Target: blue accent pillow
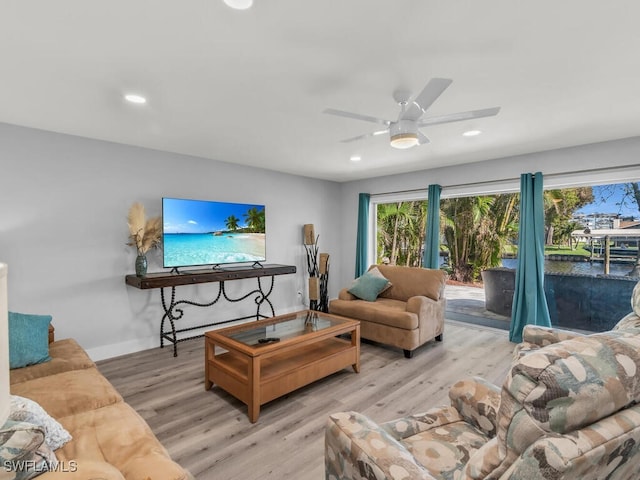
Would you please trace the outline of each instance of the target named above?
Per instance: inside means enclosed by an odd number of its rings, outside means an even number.
[[[389,282],[386,278],[372,274],[371,272],[367,272],[356,279],[348,290],[349,293],[363,300],[372,302],[375,301],[378,296],[387,286]]]
[[[49,325],[52,319],[51,315],[38,315],[9,312],[8,317],[10,369],[25,367],[25,366],[50,361],[48,336],[49,338]]]

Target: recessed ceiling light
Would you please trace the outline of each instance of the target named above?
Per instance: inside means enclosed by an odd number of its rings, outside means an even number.
[[[480,135],[482,132],[479,130],[471,130],[464,132],[462,135],[466,137],[471,137]]]
[[[357,155],[352,155],[350,158],[351,161],[356,162],[360,161],[361,160],[361,156]]]
[[[145,97],[135,94],[128,94],[123,97],[129,102],[139,104],[145,104],[146,102],[147,101]]]
[[[224,0],[224,3],[228,6],[234,9],[240,10],[244,10],[248,9],[252,6],[253,2],[253,0]]]

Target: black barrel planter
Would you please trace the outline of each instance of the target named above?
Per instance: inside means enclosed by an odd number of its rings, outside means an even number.
[[[515,284],[515,270],[501,267],[488,269],[481,272],[485,293],[485,306],[486,310],[511,318],[512,306]]]
[[[593,276],[589,275],[573,274],[546,273],[544,287],[552,325],[557,327],[598,332],[609,330],[623,317],[631,312],[630,296],[639,278],[604,275]],[[515,269],[493,268],[482,271],[485,293],[485,309],[501,315],[511,316],[513,297],[513,290],[515,286]]]

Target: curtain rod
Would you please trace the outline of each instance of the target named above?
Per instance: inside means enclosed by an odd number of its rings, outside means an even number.
[[[623,170],[637,168],[639,167],[636,165],[611,167],[605,168],[606,167],[574,171],[560,172],[546,175],[543,173],[544,178],[549,178],[551,179],[572,174],[586,174],[604,172],[610,172],[618,170]],[[521,177],[511,177],[497,180],[446,185],[441,185],[443,189],[448,188],[456,188],[487,185],[492,185],[501,182],[519,181]],[[426,188],[421,188],[404,190],[374,194],[371,195],[405,194],[406,193],[422,192],[427,190],[427,186]]]

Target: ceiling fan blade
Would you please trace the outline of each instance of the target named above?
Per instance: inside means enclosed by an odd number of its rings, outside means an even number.
[[[374,132],[369,133],[351,138],[343,140],[341,140],[341,143],[348,143],[367,138],[384,134],[389,132],[389,129],[384,129],[386,130],[381,130]]]
[[[323,110],[323,113],[328,114],[354,119],[375,123],[387,126],[390,125],[391,121],[378,118],[370,116],[358,114],[330,108],[326,108],[328,109]]]
[[[418,126],[421,127],[438,124],[448,123],[472,119],[487,117],[497,115],[500,110],[500,107],[493,107],[495,108],[490,108],[456,113],[425,118],[418,122]]]
[[[425,136],[422,132],[418,132],[418,137],[419,145],[427,144],[431,142],[430,141],[429,138]]]
[[[453,81],[451,79],[439,78],[432,78],[427,84],[419,95],[412,101],[404,112],[400,116],[399,120],[418,120],[423,114]]]

